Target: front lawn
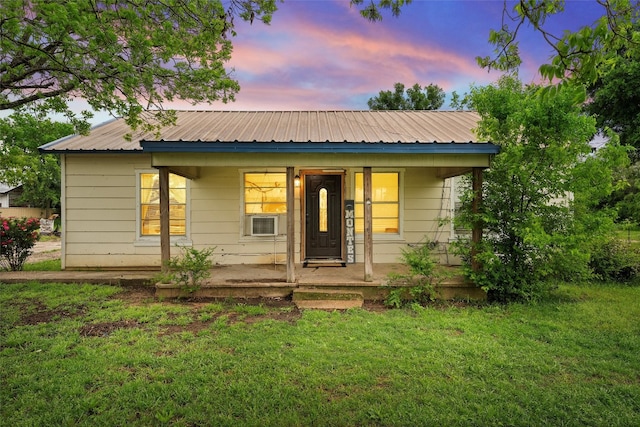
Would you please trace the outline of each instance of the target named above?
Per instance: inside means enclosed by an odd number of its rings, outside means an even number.
[[[448,304],[410,310],[359,309],[343,312],[299,311],[288,302],[263,302],[259,305],[226,301],[156,301],[148,291],[102,286],[30,283],[19,285],[0,284],[0,426],[62,425],[95,426],[203,425],[228,426],[419,426],[495,426],[506,425],[621,426],[640,425],[640,288],[613,285],[561,286],[552,300],[534,305],[480,305]]]
[[[633,226],[628,224],[622,224],[618,226],[615,232],[615,237],[629,244],[633,248],[640,249],[640,226],[636,225]]]

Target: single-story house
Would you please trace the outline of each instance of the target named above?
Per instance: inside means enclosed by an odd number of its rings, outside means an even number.
[[[160,268],[178,244],[198,248],[215,247],[215,261],[222,264],[287,264],[287,280],[294,281],[294,264],[335,263],[364,263],[366,281],[374,263],[397,263],[403,247],[428,240],[439,242],[445,249],[453,235],[453,227],[442,220],[451,217],[452,206],[450,178],[473,171],[478,182],[499,147],[488,142],[476,141],[473,131],[480,117],[473,111],[178,111],[176,125],[162,130],[159,139],[152,134],[124,138],[131,131],[121,118],[93,128],[88,136],[69,136],[42,146],[41,152],[60,154],[62,171],[62,269],[107,269]]]

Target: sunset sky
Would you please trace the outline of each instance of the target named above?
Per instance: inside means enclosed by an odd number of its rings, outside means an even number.
[[[492,55],[492,46],[488,44],[489,30],[501,26],[503,0],[417,0],[402,9],[401,17],[395,18],[387,12],[382,22],[372,23],[361,17],[357,7],[349,7],[349,0],[284,0],[269,26],[256,21],[252,25],[236,20],[237,37],[233,38],[234,50],[229,67],[242,87],[234,103],[192,106],[186,103],[167,104],[167,108],[187,109],[270,110],[367,109],[367,100],[382,90],[392,90],[394,82],[403,82],[407,87],[419,82],[422,86],[434,83],[443,88],[448,95],[443,109],[449,108],[449,98],[453,90],[463,95],[472,84],[481,85],[495,81],[500,74],[480,69],[474,57]],[[550,57],[551,51],[540,35],[523,27],[520,38],[524,63],[520,71],[521,79],[526,82],[537,81],[537,68]],[[567,0],[566,12],[556,16],[549,22],[556,31],[573,30],[592,22],[603,13],[601,7],[593,0]],[[97,115],[94,122],[105,121],[108,117]]]
[[[503,4],[502,0],[450,0],[446,1],[416,0],[404,7],[398,19],[387,13],[382,22],[372,23],[361,17],[356,7],[350,7],[348,0],[284,0],[269,27],[259,23],[237,25],[238,36],[234,40],[234,54],[230,64],[242,88],[234,103],[216,105],[215,108],[248,110],[353,109],[368,109],[366,101],[381,90],[390,90],[397,81],[407,85],[436,83],[449,95],[453,90],[463,94],[471,84],[485,84],[495,80],[499,74],[487,72],[476,64],[475,56],[491,55],[492,49],[488,42],[489,30],[501,25]],[[541,36],[526,28],[522,33],[522,50],[524,62],[520,77],[526,82],[536,80],[538,66],[549,58],[551,52]],[[573,30],[585,24],[590,24],[603,12],[595,1],[569,1],[566,12],[549,22],[558,30]]]

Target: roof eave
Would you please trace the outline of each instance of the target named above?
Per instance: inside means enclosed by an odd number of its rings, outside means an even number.
[[[43,146],[39,147],[39,151],[44,154],[141,154],[144,152],[140,149],[134,149],[130,150],[124,149],[119,149],[115,150],[111,149],[64,149],[46,148]]]
[[[495,154],[499,153],[499,147],[491,143],[461,142],[356,142],[243,142],[236,141],[230,142],[176,141],[141,141],[140,144],[144,152],[153,153],[247,153],[304,153],[347,154],[486,154]]]

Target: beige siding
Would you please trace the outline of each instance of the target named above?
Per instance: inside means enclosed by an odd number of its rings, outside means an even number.
[[[136,170],[151,169],[150,156],[133,154],[119,155],[69,155],[64,156],[64,195],[63,212],[64,228],[65,268],[123,268],[159,265],[159,247],[136,247]]]
[[[436,177],[434,169],[408,169],[405,175],[405,190],[404,227],[407,241],[411,243],[424,241],[425,237],[432,241],[442,239],[442,232],[448,227],[439,227],[439,222],[449,216],[449,190],[447,181]]]
[[[129,232],[135,229],[136,223],[134,218],[130,221],[109,221],[107,217],[102,223],[100,232]],[[81,232],[85,232],[93,227],[95,220],[90,221],[78,219],[78,220],[67,221],[66,227],[67,233]]]
[[[374,263],[393,263],[399,260],[402,248],[406,248],[411,245],[427,241],[437,241],[445,247],[440,250],[447,249],[450,228],[445,220],[449,217],[450,194],[449,181],[436,177],[436,168],[406,168],[402,174],[400,195],[401,201],[401,233],[399,238],[394,238],[390,236],[374,236]],[[356,248],[357,262],[363,262],[363,246],[360,238]]]
[[[239,218],[240,206],[240,186],[237,168],[208,168],[202,170],[200,178],[190,183],[191,219],[191,236],[194,246],[216,246],[216,252],[230,251],[232,246],[237,244],[240,234],[239,228],[240,224]]]
[[[257,263],[285,263],[286,237],[282,234],[285,229],[282,215],[279,230],[281,234],[274,241],[274,237],[253,237],[244,235],[243,228],[244,219],[242,205],[242,172],[234,167],[219,167],[215,168],[203,168],[199,179],[191,182],[191,235],[194,247],[208,247],[215,246],[214,261],[222,264]]]
[[[136,227],[137,199],[136,172],[151,169],[151,158],[147,155],[64,155],[65,182],[64,219],[65,268],[157,268],[161,265],[159,241],[138,239]],[[248,237],[244,231],[245,218],[242,214],[242,172],[236,167],[201,167],[199,179],[189,181],[188,243],[197,248],[215,247],[214,261],[221,264],[286,263],[285,216],[280,217],[279,229],[280,235],[276,237]],[[403,247],[430,239],[446,244],[449,238],[450,226],[440,224],[450,213],[450,199],[448,182],[436,177],[436,168],[421,168],[391,169],[401,173],[400,234],[394,235],[374,236],[374,263],[392,263],[398,261]],[[300,191],[296,190],[295,235],[296,262],[300,261],[301,234]],[[361,167],[346,170],[345,193],[347,198],[352,198],[353,173],[361,171]],[[356,246],[357,262],[363,262],[364,249],[359,235]],[[172,256],[178,252],[172,246]]]

